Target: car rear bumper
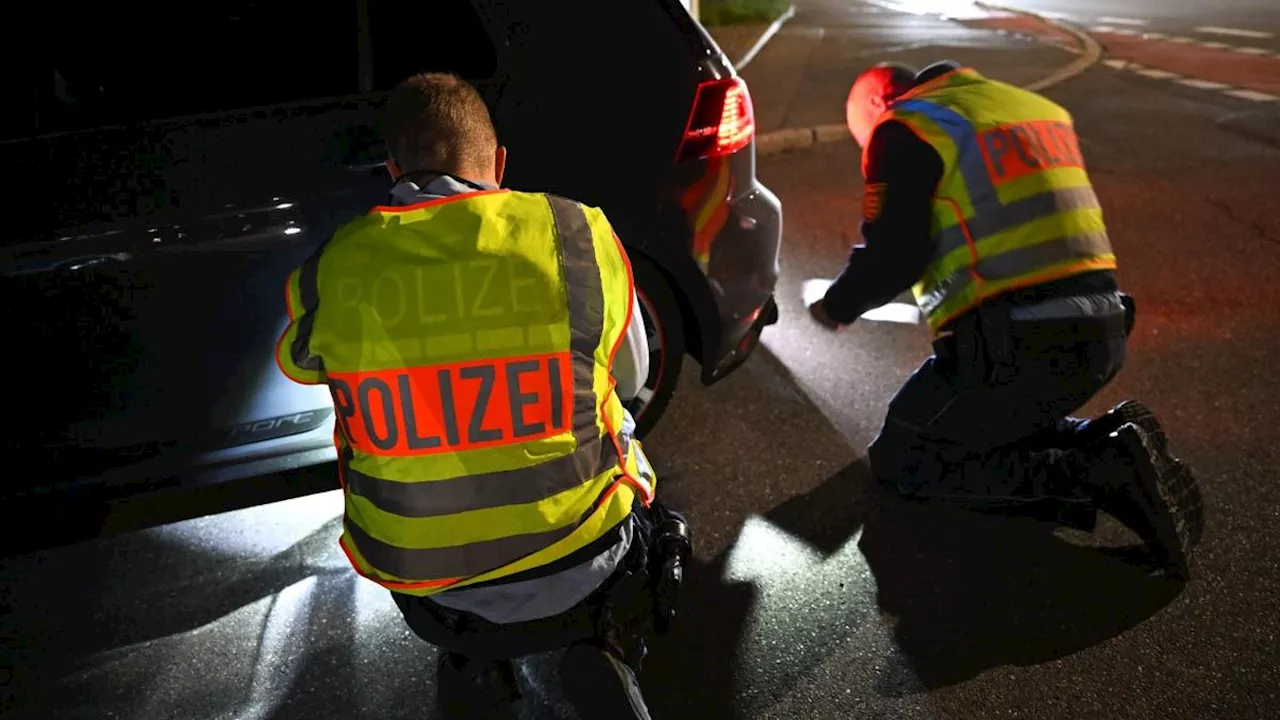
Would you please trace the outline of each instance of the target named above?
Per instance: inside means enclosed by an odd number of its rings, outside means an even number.
[[[729,217],[711,249],[707,277],[717,301],[720,329],[713,352],[703,354],[702,382],[709,385],[722,379],[740,366],[756,348],[764,328],[777,322],[778,312],[774,295],[780,269],[779,258],[782,235],[782,210],[780,200],[766,187],[756,180],[749,191],[729,201]]]
[[[770,296],[765,303],[754,313],[754,317],[746,332],[742,333],[726,353],[721,354],[717,366],[704,366],[702,380],[704,384],[710,385],[724,378],[740,367],[747,360],[758,345],[764,328],[777,322],[778,318],[778,309],[774,297]]]

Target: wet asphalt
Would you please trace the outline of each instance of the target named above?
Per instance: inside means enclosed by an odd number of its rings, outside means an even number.
[[[659,493],[694,522],[698,545],[675,635],[656,641],[642,679],[655,718],[1275,718],[1280,712],[1280,483],[1280,391],[1274,359],[1280,351],[1280,221],[1276,218],[1280,149],[1267,130],[1280,125],[1277,109],[1178,88],[1099,67],[1047,92],[1073,111],[1122,265],[1119,278],[1140,306],[1127,368],[1085,411],[1094,414],[1127,397],[1141,398],[1167,425],[1173,449],[1196,470],[1204,486],[1208,526],[1186,586],[1147,576],[1133,537],[1109,520],[1092,536],[1050,530],[1037,524],[893,502],[872,488],[863,456],[894,390],[928,352],[928,333],[920,325],[864,320],[837,334],[812,326],[798,299],[803,280],[833,275],[856,236],[859,201],[858,151],[850,142],[760,159],[759,175],[783,200],[786,214],[779,324],[767,330],[763,347],[738,373],[710,389],[696,384],[691,361],[669,413],[645,445],[660,474]],[[385,591],[352,575],[336,544],[341,497],[330,491],[8,558],[0,566],[7,679],[2,685],[6,718],[433,718],[433,651],[408,633]],[[530,718],[571,718],[556,696],[553,658],[539,656],[521,664]],[[135,519],[162,518],[178,500],[159,500],[132,507]],[[325,470],[295,482],[323,487]],[[200,507],[217,510],[229,496],[221,492]]]

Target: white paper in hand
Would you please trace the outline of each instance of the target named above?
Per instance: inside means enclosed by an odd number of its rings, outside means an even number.
[[[823,298],[833,281],[828,279],[809,279],[804,282],[802,288],[803,300],[806,307]]]

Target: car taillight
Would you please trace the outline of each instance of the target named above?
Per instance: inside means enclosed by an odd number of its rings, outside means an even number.
[[[752,141],[755,131],[753,107],[746,83],[739,77],[702,82],[697,89],[689,122],[676,161],[683,161],[730,154],[742,149]]]

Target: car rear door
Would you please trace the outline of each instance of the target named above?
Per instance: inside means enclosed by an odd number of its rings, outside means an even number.
[[[358,3],[237,2],[211,4],[138,3],[90,6],[46,18],[35,26],[43,52],[30,79],[28,125],[11,129],[0,150],[15,185],[5,196],[7,222],[0,251],[3,292],[0,312],[10,341],[11,402],[21,410],[4,444],[38,463],[41,473],[8,473],[6,494],[71,482],[137,483],[186,476],[193,466],[298,452],[326,442],[331,403],[324,389],[297,386],[274,366],[273,345],[284,324],[283,280],[341,221],[381,200],[388,185],[374,128],[377,106],[361,51]]]

